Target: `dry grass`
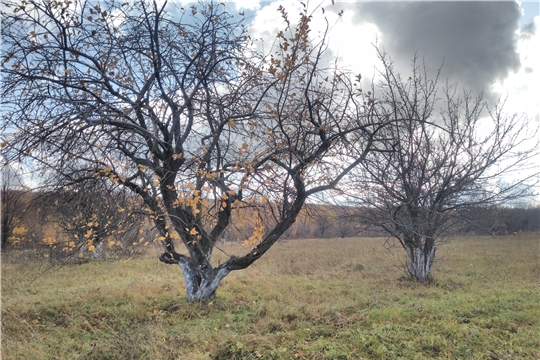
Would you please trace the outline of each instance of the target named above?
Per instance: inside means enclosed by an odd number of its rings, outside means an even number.
[[[403,258],[399,249],[385,250],[382,239],[299,240],[280,243],[250,268],[230,274],[223,282],[215,301],[205,304],[186,304],[180,268],[159,263],[155,254],[126,262],[94,262],[55,269],[34,280],[46,267],[46,263],[2,261],[2,359],[361,359],[432,359],[436,358],[513,359],[539,359],[540,307],[538,299],[540,267],[539,263],[540,245],[537,233],[518,237],[484,238],[460,238],[440,248],[431,283],[423,285],[403,279]],[[243,252],[240,246],[227,244],[222,248],[227,254]],[[216,253],[216,262],[226,259]]]

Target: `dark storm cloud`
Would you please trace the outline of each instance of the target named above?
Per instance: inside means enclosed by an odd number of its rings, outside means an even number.
[[[420,57],[424,57],[429,67],[435,69],[444,62],[442,77],[449,79],[450,83],[458,83],[476,93],[483,90],[487,96],[489,87],[496,79],[504,79],[510,72],[519,68],[520,63],[516,48],[517,37],[515,33],[521,16],[519,5],[515,2],[455,2],[361,2],[349,5],[355,8],[355,21],[359,23],[366,22],[375,24],[384,35],[380,43],[394,60],[400,71],[405,70],[416,49]]]

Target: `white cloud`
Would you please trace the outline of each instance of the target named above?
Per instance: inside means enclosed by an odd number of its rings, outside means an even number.
[[[239,11],[242,10],[258,10],[260,7],[260,2],[257,0],[235,0],[231,1],[228,1],[228,3],[233,3],[235,7],[235,10]]]
[[[517,72],[512,73],[503,80],[495,82],[492,89],[502,96],[508,95],[508,110],[514,112],[525,113],[531,118],[535,118],[539,122],[540,106],[540,99],[538,95],[540,92],[540,31],[523,37],[522,31],[518,30],[516,35],[520,37],[517,46],[517,51],[520,57],[521,67]],[[535,16],[534,21],[537,29],[540,29],[540,16]]]
[[[312,30],[311,37],[315,38],[322,35],[327,25],[326,18],[331,28],[327,41],[329,48],[337,58],[340,65],[357,72],[372,73],[377,60],[373,45],[377,39],[382,40],[382,35],[375,25],[367,23],[357,24],[354,20],[354,11],[345,11],[341,18],[330,8],[331,4],[327,6],[323,17],[321,8],[317,9],[310,25]],[[277,10],[279,6],[283,6],[288,15],[288,19],[292,26],[297,23],[302,6],[298,0],[279,0],[265,5],[258,10],[253,20],[251,32],[254,39],[262,39],[265,44],[265,50],[269,50],[269,48],[274,41],[277,33],[285,28],[285,23],[281,15]]]
[[[252,21],[251,35],[253,39],[263,39],[263,51],[269,51],[276,38],[277,33],[285,28],[286,24],[280,13],[277,10],[279,6],[283,6],[288,14],[288,19],[291,24],[296,24],[298,20],[301,7],[300,1],[292,0],[279,0],[271,3],[259,9]]]
[[[375,25],[370,23],[363,23],[359,24],[354,22],[354,13],[351,11],[345,11],[341,18],[331,31],[328,41],[330,50],[332,50],[333,54],[338,57],[338,64],[356,73],[361,73],[368,76],[372,75],[374,70],[374,66],[378,65],[378,61],[375,49],[373,44],[383,39],[383,35]]]

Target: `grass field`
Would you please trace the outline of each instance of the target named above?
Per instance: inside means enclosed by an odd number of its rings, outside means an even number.
[[[95,261],[82,265],[70,265],[47,272],[36,280],[37,276],[47,268],[47,262],[15,262],[9,257],[2,260],[2,359],[369,359],[540,359],[540,243],[538,233],[523,236],[458,238],[438,250],[438,261],[434,266],[432,283],[421,285],[403,278],[403,259],[399,250],[387,251],[380,239],[301,240],[278,243],[268,254],[246,270],[232,273],[224,280],[214,301],[201,304],[187,304],[180,268],[159,263],[155,250],[143,257],[124,261]],[[226,244],[223,248],[227,253],[241,251],[239,246]]]

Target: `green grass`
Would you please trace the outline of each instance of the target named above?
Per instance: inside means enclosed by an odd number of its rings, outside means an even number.
[[[46,267],[46,263],[16,262],[9,258],[2,260],[2,359],[368,359],[540,359],[540,275],[538,234],[517,237],[483,238],[459,238],[439,248],[431,283],[419,284],[403,278],[403,258],[400,249],[386,250],[381,239],[302,240],[280,243],[250,268],[230,274],[223,282],[215,301],[202,304],[187,304],[180,267],[161,264],[154,254],[128,261],[95,261],[82,265],[71,265],[50,271],[35,279]],[[228,253],[241,252],[240,246],[226,244],[223,249]]]

